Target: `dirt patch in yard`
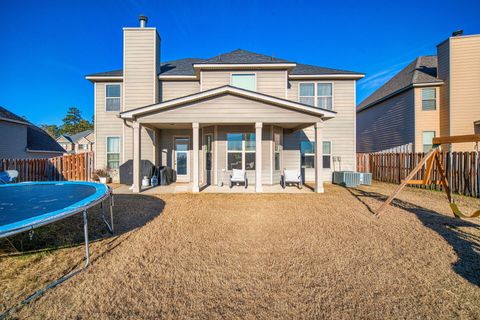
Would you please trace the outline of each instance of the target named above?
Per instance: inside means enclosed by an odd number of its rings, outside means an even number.
[[[327,186],[325,194],[172,194],[153,197],[130,196],[124,201],[117,201],[116,209],[129,227],[124,226],[114,248],[106,250],[109,239],[98,241],[97,252],[106,251],[88,269],[21,310],[15,316],[26,318],[240,318],[250,319],[293,318],[374,319],[397,318],[480,318],[479,288],[480,280],[480,233],[478,220],[469,221],[453,219],[442,193],[407,188],[380,219],[374,219],[368,208],[376,208],[394,186],[386,184],[377,185],[355,189]],[[466,209],[472,210],[480,204],[477,199],[462,198],[457,201]],[[58,250],[50,254],[56,262],[66,263]],[[143,222],[131,225],[137,218]]]

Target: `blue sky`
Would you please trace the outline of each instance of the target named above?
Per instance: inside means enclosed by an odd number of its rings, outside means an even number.
[[[364,72],[368,76],[357,84],[357,101],[361,101],[418,55],[435,54],[436,46],[455,30],[464,29],[466,34],[480,33],[480,1],[289,1],[176,1],[116,0],[50,1],[0,0],[0,105],[38,124],[59,124],[69,106],[78,106],[86,118],[91,119],[93,112],[93,86],[83,78],[85,74],[118,69],[122,67],[122,26],[137,26],[137,15],[142,14],[149,16],[149,26],[157,26],[162,38],[162,61],[188,57],[205,58],[240,48],[309,64]]]

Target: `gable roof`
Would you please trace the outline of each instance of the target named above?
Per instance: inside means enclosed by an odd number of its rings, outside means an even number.
[[[71,140],[74,143],[78,142],[81,139],[86,137],[92,133],[93,133],[93,130],[86,130],[72,135],[68,135],[68,136]]]
[[[159,103],[145,106],[125,111],[120,113],[120,118],[131,119],[147,113],[158,111],[202,100],[208,99],[226,94],[230,94],[266,103],[279,105],[299,112],[311,114],[327,118],[331,118],[335,117],[336,113],[335,111],[314,107],[297,102],[276,97],[227,85],[221,87],[215,88],[209,90],[203,91],[182,97],[173,99]]]
[[[63,134],[56,139],[57,140],[61,138],[63,138],[70,142],[75,144],[76,143],[83,138],[84,138],[93,133],[95,131],[91,130],[84,130],[84,131],[74,134],[71,135],[67,134]]]
[[[66,151],[49,135],[45,131],[40,128],[30,124],[27,128],[27,147],[28,151],[46,151],[54,153],[65,153]]]
[[[437,78],[437,56],[419,56],[398,73],[358,105],[357,112],[372,106],[381,101],[415,85],[424,84],[440,84],[444,82],[441,79]]]
[[[19,116],[0,106],[0,120],[8,121],[26,124],[30,124],[27,120]]]
[[[30,151],[46,151],[54,153],[64,153],[65,151],[50,135],[40,128],[36,126],[27,120],[0,106],[0,120],[2,120],[16,123],[27,126],[27,137],[26,148]]]
[[[163,62],[161,65],[161,70],[159,75],[178,76],[195,76],[194,64],[273,64],[289,63],[296,64],[291,72],[292,75],[325,75],[336,74],[340,75],[355,74],[364,75],[358,72],[336,69],[297,63],[283,59],[253,52],[241,49],[238,49],[233,51],[221,54],[208,59],[194,58],[187,58]],[[96,73],[87,75],[86,77],[119,77],[123,76],[123,70],[112,71]]]

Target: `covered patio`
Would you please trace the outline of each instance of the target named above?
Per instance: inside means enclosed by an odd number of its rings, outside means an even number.
[[[284,135],[298,132],[305,128],[313,126],[315,131],[313,144],[314,154],[314,191],[321,194],[324,190],[322,172],[322,136],[323,122],[335,116],[335,112],[314,107],[229,86],[225,86],[185,97],[135,109],[120,114],[132,129],[133,161],[133,192],[141,192],[142,153],[145,149],[144,127],[154,134],[153,146],[156,151],[155,164],[172,167],[177,174],[177,182],[184,182],[183,186],[179,184],[169,188],[189,192],[236,192],[223,187],[229,184],[229,176],[233,169],[245,170],[249,186],[242,192],[292,192],[293,188],[282,189],[279,184],[281,172],[285,169],[301,170],[297,160],[293,161],[288,149],[298,149],[298,145],[287,146],[284,140]],[[309,192],[305,188],[299,192]],[[241,187],[233,187],[238,191]]]

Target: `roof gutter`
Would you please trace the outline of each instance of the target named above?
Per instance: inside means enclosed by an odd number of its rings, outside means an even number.
[[[209,64],[202,63],[198,64],[193,64],[194,69],[238,69],[251,68],[274,69],[293,68],[298,65],[295,63],[238,63],[213,63]]]
[[[314,75],[316,74],[304,75],[289,75],[289,79],[295,80],[297,79],[301,80],[302,79],[353,79],[355,80],[360,79],[365,77],[365,74],[358,73],[360,74],[320,74]]]
[[[85,80],[86,79],[93,82],[94,81],[113,81],[111,80],[117,81],[121,81],[123,80],[123,76],[85,76]]]
[[[20,124],[27,125],[31,125],[30,123],[17,120],[1,117],[0,116],[0,121],[4,121],[9,122]]]
[[[198,77],[195,75],[160,75],[162,74],[158,75],[158,79],[163,80],[198,80]]]
[[[35,153],[57,153],[62,154],[66,152],[67,151],[55,151],[51,150],[53,151],[45,150],[37,150],[26,148],[26,152]]]

